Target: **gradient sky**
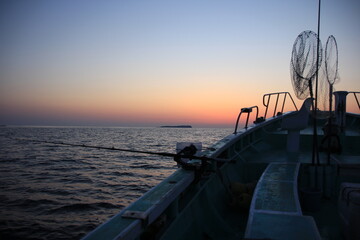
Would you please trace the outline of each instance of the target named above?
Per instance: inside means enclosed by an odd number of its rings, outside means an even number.
[[[290,62],[292,46],[298,34],[305,30],[317,31],[317,0],[277,0],[227,1],[184,0],[178,1],[166,0],[144,1],[120,0],[116,1],[62,0],[22,0],[3,1],[0,5],[0,124],[51,125],[101,125],[124,126],[156,126],[166,124],[190,124],[194,126],[233,126],[240,108],[262,104],[262,95],[269,92],[288,91],[294,96],[290,78]],[[335,86],[336,90],[360,91],[360,0],[322,0],[320,37],[324,46],[329,35],[335,35],[339,50],[339,69],[341,81]],[[355,102],[349,100],[348,108],[358,112]]]

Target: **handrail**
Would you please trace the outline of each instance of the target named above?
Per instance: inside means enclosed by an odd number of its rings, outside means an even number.
[[[279,97],[282,94],[284,94],[283,102],[282,104],[281,113],[283,113],[284,107],[286,100],[286,96],[289,95],[291,100],[293,103],[297,111],[298,111],[298,109],[290,93],[288,92],[274,92],[276,93],[272,93],[264,94],[263,97],[263,104],[266,108],[264,116],[264,119],[266,119],[266,117],[270,101],[271,96],[273,95],[277,95],[276,100],[273,116],[274,117],[276,113]],[[266,104],[265,102],[265,98],[268,97],[267,102]]]
[[[357,99],[357,94],[360,94],[360,92],[348,92],[350,95],[350,93],[354,94],[355,99],[357,103],[359,110],[360,108],[360,106],[358,98]]]
[[[250,113],[251,113],[253,108],[256,108],[257,112],[256,115],[256,119],[258,119],[258,115],[259,109],[258,111],[258,106],[251,106],[253,107],[243,108],[242,108],[237,118],[237,121],[236,122],[234,134],[238,133],[237,132],[238,125],[239,121],[240,118],[242,113],[247,113],[247,118],[245,126],[245,129],[247,129],[249,118]]]

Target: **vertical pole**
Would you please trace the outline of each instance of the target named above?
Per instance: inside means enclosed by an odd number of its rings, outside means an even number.
[[[317,166],[320,162],[319,157],[318,147],[317,138],[317,118],[316,120],[317,114],[318,93],[318,83],[319,57],[319,53],[320,45],[319,47],[320,41],[320,16],[321,0],[319,0],[318,9],[318,17],[317,42],[317,64],[316,69],[315,90],[315,109],[313,109],[314,113],[314,117],[313,144],[313,153],[312,155],[313,159],[312,163],[314,164],[315,162],[315,187],[319,189],[319,184],[317,179],[318,171]]]
[[[335,97],[335,111],[336,123],[339,125],[342,132],[344,131],[346,123],[346,97],[348,93],[347,91],[337,91],[334,93]]]
[[[266,117],[267,113],[270,100],[270,95],[268,95],[268,99],[265,112],[264,119],[266,119]]]
[[[282,107],[281,112],[282,114],[284,110],[285,100],[286,102],[287,93],[285,93]]]
[[[233,134],[236,134],[237,132],[238,125],[240,117],[242,113],[242,110],[241,110],[237,118],[236,125],[235,126],[235,130]]]
[[[280,93],[277,94],[276,103],[275,105],[273,117],[277,114],[276,113],[279,97]]]
[[[247,129],[249,118],[250,112],[247,112],[247,117],[246,122],[245,129]]]
[[[357,97],[356,93],[360,93],[358,92],[353,92],[355,98],[358,106],[360,110],[360,106],[359,101]]]
[[[321,0],[319,0],[318,13],[318,25],[317,36],[318,34],[317,43],[317,62],[316,77],[315,99],[315,107],[317,111],[318,93],[318,79],[319,61],[319,51],[320,45],[319,47],[320,41],[320,14]]]
[[[327,165],[330,165],[330,157],[331,153],[330,148],[331,143],[330,139],[331,141],[332,129],[332,99],[333,89],[333,85],[329,83],[329,114],[328,129],[327,129],[329,136],[328,142],[327,157]]]

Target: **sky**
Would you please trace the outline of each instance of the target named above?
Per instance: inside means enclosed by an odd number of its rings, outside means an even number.
[[[13,125],[69,125],[104,126],[154,126],[174,124],[189,124],[195,126],[233,126],[240,108],[258,105],[261,110],[259,115],[263,115],[262,95],[266,93],[284,91],[290,92],[295,100],[290,77],[290,63],[292,47],[297,36],[304,30],[317,31],[318,1],[314,0],[251,0],[216,1],[208,0],[136,0],[101,1],[87,0],[3,0],[0,4],[0,124]],[[320,38],[324,46],[329,35],[334,35],[338,43],[340,82],[334,86],[336,90],[360,91],[360,0],[322,0]],[[359,113],[353,97],[349,97],[348,110]],[[296,100],[297,105],[301,107],[301,100]]]

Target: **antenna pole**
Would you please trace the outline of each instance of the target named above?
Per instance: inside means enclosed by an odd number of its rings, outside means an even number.
[[[319,47],[320,41],[320,14],[321,0],[319,0],[318,9],[318,26],[317,37],[318,35],[317,42],[317,64],[316,69],[315,90],[315,109],[313,109],[314,113],[314,119],[313,140],[313,144],[312,163],[315,164],[315,182],[316,188],[319,188],[318,177],[318,171],[317,166],[320,164],[318,147],[317,136],[317,113],[318,93],[318,85],[319,65],[319,51],[320,45]]]
[[[317,43],[317,55],[316,78],[315,95],[315,115],[316,117],[318,95],[318,81],[319,63],[319,53],[320,35],[320,14],[321,0],[319,0],[318,11],[318,25],[317,36],[318,34]]]

